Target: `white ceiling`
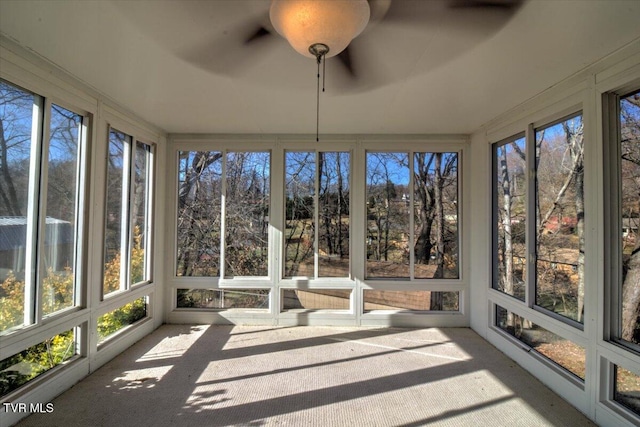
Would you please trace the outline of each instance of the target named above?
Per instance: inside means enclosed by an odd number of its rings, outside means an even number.
[[[268,14],[269,0],[163,1],[70,1],[18,1],[0,0],[0,32],[44,57],[144,119],[169,132],[256,133],[315,133],[316,103],[316,62],[297,53],[277,35],[246,46],[241,41]],[[327,61],[326,92],[321,96],[320,133],[471,133],[492,119],[640,36],[640,1],[588,0],[528,0],[504,23],[496,10],[450,9],[438,0],[394,0],[413,12],[403,20],[388,18],[371,25],[352,43],[354,54],[367,60],[359,69],[357,81],[347,79],[336,57]]]

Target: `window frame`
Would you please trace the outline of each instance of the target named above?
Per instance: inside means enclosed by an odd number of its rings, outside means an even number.
[[[238,276],[227,275],[226,254],[227,256],[227,209],[228,205],[227,200],[227,191],[229,178],[227,172],[230,153],[262,153],[268,155],[269,178],[268,176],[269,186],[269,218],[271,213],[272,184],[273,157],[273,150],[270,148],[261,149],[257,148],[253,149],[237,148],[232,148],[228,147],[219,151],[222,155],[222,172],[221,177],[222,181],[221,194],[221,203],[220,258],[220,275],[218,276],[221,282],[227,282],[236,280],[262,281],[271,279],[271,267],[273,260],[270,252],[272,236],[269,231],[271,228],[271,220],[267,226],[267,260],[266,275],[236,275]],[[204,276],[209,278],[212,276]]]
[[[537,182],[538,168],[536,163],[538,160],[536,150],[536,134],[539,129],[547,129],[574,118],[580,116],[584,124],[584,112],[583,108],[576,108],[573,112],[567,113],[566,111],[558,115],[553,119],[537,123],[531,123],[528,128],[527,135],[527,164],[529,173],[528,192],[531,196],[527,198],[527,237],[526,235],[529,268],[527,272],[527,300],[530,308],[584,332],[584,322],[585,314],[582,315],[583,322],[579,322],[570,318],[561,315],[538,305],[536,295],[538,283],[537,274],[537,263],[538,259],[537,252],[537,245],[536,202],[538,197],[537,186]],[[587,291],[583,290],[584,295],[583,310],[587,311]],[[583,140],[583,145],[587,142]]]
[[[32,115],[29,170],[26,216],[25,263],[23,323],[0,332],[0,336],[4,338],[22,330],[35,328],[64,317],[70,313],[79,311],[87,306],[86,263],[88,256],[86,237],[88,224],[87,211],[90,179],[88,179],[89,163],[91,158],[90,139],[90,131],[93,125],[92,114],[82,108],[60,99],[56,96],[42,95],[8,79],[2,78],[3,83],[34,96]],[[79,116],[81,121],[78,131],[78,152],[76,158],[77,163],[75,174],[76,182],[74,206],[73,249],[73,292],[72,305],[45,315],[43,304],[43,281],[46,276],[44,257],[46,252],[44,249],[45,239],[37,236],[46,236],[47,200],[49,173],[49,156],[51,123],[51,110],[54,105],[69,111]]]
[[[58,86],[48,85],[49,81],[55,81],[56,77],[47,75],[48,81],[35,76],[25,76],[24,68],[2,58],[0,78],[4,83],[33,95],[36,108],[32,113],[28,192],[26,209],[27,225],[25,252],[25,282],[23,323],[0,332],[0,356],[2,360],[69,330],[73,331],[74,355],[68,359],[3,396],[0,400],[9,400],[27,396],[35,389],[45,383],[58,384],[66,380],[58,374],[66,369],[81,370],[82,362],[89,355],[89,318],[91,290],[89,286],[92,254],[89,238],[91,227],[91,204],[93,178],[90,174],[96,151],[94,147],[97,105],[92,99],[74,92],[61,82]],[[73,245],[71,257],[73,261],[73,304],[43,316],[43,280],[45,276],[44,247],[44,233],[46,226],[51,124],[52,109],[54,105],[77,115],[81,122],[78,127],[75,178]]]
[[[400,282],[421,284],[442,283],[459,283],[465,280],[464,275],[464,238],[463,234],[464,214],[463,206],[464,202],[463,148],[457,145],[453,145],[449,149],[438,144],[428,145],[424,148],[409,144],[401,146],[399,150],[391,150],[387,148],[380,149],[376,147],[366,147],[364,151],[364,162],[362,166],[364,170],[364,186],[365,200],[367,193],[367,156],[371,153],[392,153],[407,154],[409,180],[408,184],[409,202],[410,206],[415,206],[415,157],[416,153],[434,154],[438,153],[445,154],[456,154],[456,190],[457,198],[456,203],[457,207],[456,236],[457,277],[447,278],[434,278],[416,277],[416,266],[414,245],[416,232],[415,227],[415,208],[412,208],[408,214],[408,233],[409,261],[408,265],[409,275],[405,277],[395,277],[391,278],[381,277],[372,277],[367,275],[367,262],[366,243],[364,256],[365,266],[364,280],[368,283]],[[366,208],[365,210],[365,236],[366,234]]]
[[[564,110],[538,121],[528,123],[525,131],[515,132],[511,135],[490,144],[492,174],[491,179],[491,258],[492,262],[491,271],[490,290],[505,296],[514,302],[502,306],[510,310],[518,306],[525,307],[584,333],[584,314],[582,323],[554,312],[538,305],[536,300],[537,282],[537,246],[536,201],[538,196],[537,189],[537,175],[538,171],[536,147],[536,132],[541,129],[547,129],[558,124],[577,117],[581,117],[584,123],[584,109],[579,105]],[[498,278],[498,266],[497,253],[498,247],[497,224],[497,165],[496,158],[497,148],[522,138],[523,135],[525,140],[526,172],[527,177],[525,198],[526,214],[525,243],[526,247],[525,262],[527,267],[525,285],[525,299],[521,300],[497,289],[495,285]],[[588,293],[584,290],[584,311],[588,308],[587,299]]]
[[[283,149],[283,164],[284,168],[282,176],[284,193],[282,197],[283,201],[282,213],[286,229],[286,214],[287,208],[286,203],[287,153],[314,153],[313,166],[314,170],[313,221],[314,230],[313,251],[313,276],[300,275],[290,276],[286,275],[286,249],[287,245],[286,241],[286,237],[283,232],[281,247],[281,265],[279,266],[281,270],[280,280],[285,281],[305,280],[314,281],[353,281],[353,266],[352,262],[353,252],[352,242],[353,224],[349,222],[349,253],[348,274],[344,276],[323,276],[319,274],[320,270],[319,263],[320,257],[319,253],[320,223],[320,185],[322,180],[321,173],[319,166],[320,160],[320,153],[347,153],[349,157],[348,177],[349,193],[349,210],[351,213],[353,208],[352,195],[354,155],[351,145],[346,145],[341,149],[337,147],[319,149],[311,147],[303,148],[287,148]]]
[[[231,317],[243,321],[287,325],[301,320],[292,310],[282,310],[282,291],[292,289],[351,290],[350,310],[322,310],[308,314],[310,318],[337,319],[346,324],[369,325],[390,319],[387,312],[375,311],[362,313],[363,290],[375,290],[457,292],[459,311],[418,311],[409,313],[399,310],[391,323],[401,325],[417,325],[435,319],[442,324],[461,325],[468,319],[469,309],[467,264],[469,247],[464,199],[468,196],[468,174],[465,170],[464,155],[471,145],[468,136],[461,135],[421,137],[413,136],[381,137],[377,135],[361,135],[349,138],[339,135],[327,137],[320,149],[302,136],[290,135],[235,135],[205,134],[199,135],[169,135],[168,164],[171,175],[167,203],[171,204],[169,223],[172,232],[167,248],[173,260],[166,267],[168,288],[171,295],[167,303],[169,320],[179,322],[188,320],[207,321]],[[350,228],[350,277],[284,277],[284,229],[286,221],[285,179],[285,152],[313,152],[316,159],[318,152],[350,152],[350,216],[356,218],[364,217],[365,157],[367,151],[389,151],[390,144],[399,145],[407,152],[433,152],[454,153],[457,158],[458,232],[458,255],[459,277],[454,279],[368,280],[364,278],[365,228],[363,221],[354,221]],[[225,153],[229,151],[266,151],[271,151],[271,195],[269,259],[269,277],[244,277],[222,278],[218,275],[205,277],[177,276],[178,218],[179,157],[180,152],[207,151]],[[205,289],[267,289],[271,290],[269,308],[264,310],[246,309],[214,310],[177,307],[178,289]]]
[[[167,198],[167,203],[172,203],[172,212],[174,216],[170,219],[172,228],[171,269],[169,279],[175,281],[185,280],[194,283],[194,288],[200,288],[195,282],[206,282],[206,288],[219,289],[226,287],[234,287],[237,282],[252,282],[251,287],[260,288],[273,279],[271,275],[273,259],[271,252],[273,243],[272,226],[272,214],[271,210],[274,193],[273,164],[273,148],[267,147],[246,146],[242,144],[235,146],[231,144],[190,144],[186,147],[180,147],[180,144],[175,144],[170,155],[172,179],[174,186],[171,190],[171,197]],[[230,153],[260,153],[267,154],[269,158],[269,222],[267,232],[267,245],[268,251],[267,274],[259,276],[226,276],[225,254],[226,250],[226,210],[228,157]],[[178,195],[180,187],[180,181],[179,177],[180,169],[180,152],[204,152],[217,152],[221,155],[220,162],[220,216],[219,267],[219,275],[182,276],[178,276],[177,272],[178,262],[178,219],[179,214]],[[185,285],[181,288],[191,288]]]
[[[623,340],[621,336],[622,332],[623,264],[622,241],[620,237],[622,229],[622,181],[621,172],[622,168],[621,147],[620,104],[621,99],[640,91],[640,80],[602,94],[602,105],[604,189],[610,189],[603,192],[604,209],[604,239],[610,244],[604,245],[605,271],[604,312],[604,325],[603,336],[604,340],[612,343],[622,349],[636,355],[640,355],[640,345]]]
[[[121,232],[119,249],[120,259],[119,289],[105,294],[104,289],[105,261],[105,246],[107,225],[108,185],[108,178],[104,183],[104,203],[102,227],[102,235],[100,283],[100,301],[106,301],[154,282],[153,275],[154,212],[155,192],[156,159],[157,143],[147,141],[151,138],[138,135],[126,126],[113,125],[110,121],[106,127],[106,158],[105,173],[108,174],[108,162],[111,131],[123,134],[130,139],[123,144],[123,160],[121,194]],[[145,157],[145,189],[146,193],[145,202],[145,228],[141,231],[144,238],[144,245],[146,249],[144,255],[143,280],[131,284],[130,270],[131,266],[131,251],[134,239],[133,232],[133,222],[132,195],[135,191],[135,172],[136,150],[139,143],[149,148]]]
[[[507,145],[518,141],[524,138],[525,146],[525,175],[526,183],[524,191],[525,207],[525,265],[529,266],[529,232],[528,228],[529,218],[527,217],[529,209],[528,203],[530,191],[529,186],[530,175],[528,161],[529,163],[528,141],[526,137],[526,132],[522,131],[514,135],[491,144],[491,150],[492,156],[491,160],[492,168],[491,184],[492,202],[491,214],[492,222],[492,252],[491,256],[492,262],[492,272],[491,289],[509,296],[515,300],[524,303],[528,305],[529,293],[526,289],[528,280],[528,275],[525,284],[524,300],[522,300],[499,289],[498,284],[499,279],[498,254],[499,247],[498,226],[498,206],[499,202],[498,197],[498,149]],[[527,268],[527,276],[529,270]]]

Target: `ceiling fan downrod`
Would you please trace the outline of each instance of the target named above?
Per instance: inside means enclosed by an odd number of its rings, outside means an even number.
[[[329,48],[326,44],[320,43],[313,43],[309,48],[309,52],[316,57],[317,63],[317,103],[316,126],[316,142],[319,142],[319,107],[320,85],[320,64],[323,63],[322,82],[322,92],[326,91],[325,90],[326,60],[325,56],[329,52]]]

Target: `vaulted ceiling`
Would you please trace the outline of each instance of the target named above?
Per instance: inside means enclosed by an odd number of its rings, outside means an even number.
[[[268,14],[269,0],[161,1],[62,1],[0,0],[0,31],[10,39],[44,57],[114,101],[168,132],[258,133],[315,133],[316,107],[316,62],[298,54],[277,33],[246,42],[260,26],[269,30]],[[516,9],[496,7],[453,7],[448,0],[392,0],[387,15],[372,22],[350,47],[352,75],[337,57],[327,60],[326,91],[320,99],[320,127],[322,133],[471,133],[490,120],[621,47],[640,37],[640,1],[590,0],[528,0]]]

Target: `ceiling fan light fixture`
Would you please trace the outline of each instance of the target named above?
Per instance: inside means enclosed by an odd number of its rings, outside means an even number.
[[[343,51],[353,39],[363,31],[368,22],[370,14],[368,0],[272,0],[270,10],[270,19],[276,31],[288,41],[295,50],[304,56],[317,59],[317,55],[311,52],[310,48],[315,45],[327,45],[328,51],[323,55],[328,58],[336,55]]]

